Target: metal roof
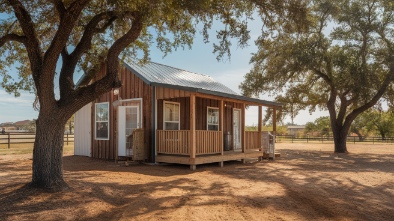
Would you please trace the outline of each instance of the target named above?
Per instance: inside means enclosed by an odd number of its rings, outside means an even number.
[[[146,83],[153,86],[158,86],[203,93],[218,96],[230,98],[273,106],[283,106],[279,103],[263,100],[241,96],[221,83],[216,81],[211,76],[196,73],[153,62],[141,65],[131,62],[123,61],[123,64]]]
[[[127,65],[147,81],[152,84],[153,83],[165,85],[177,85],[185,87],[193,88],[197,88],[206,90],[225,93],[229,94],[238,95],[238,94],[229,88],[222,84],[216,81],[211,77],[206,75],[195,73],[161,64],[153,62],[148,63],[144,65],[128,64],[125,62]]]

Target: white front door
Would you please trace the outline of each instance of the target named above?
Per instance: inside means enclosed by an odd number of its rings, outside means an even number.
[[[127,138],[135,129],[140,128],[139,115],[139,110],[138,106],[119,106],[118,109],[118,156],[125,156],[132,155],[132,153],[127,153],[127,147],[130,145]]]
[[[241,129],[240,125],[241,115],[241,110],[237,109],[234,109],[233,112],[233,138],[234,150],[240,150],[241,148]]]

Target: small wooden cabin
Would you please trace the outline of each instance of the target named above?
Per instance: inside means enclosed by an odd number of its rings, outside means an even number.
[[[274,132],[276,128],[276,109],[282,105],[273,102],[241,96],[224,85],[207,76],[152,62],[142,66],[132,63],[123,63],[119,70],[119,77],[123,84],[121,88],[112,90],[81,109],[75,114],[75,155],[81,155],[104,159],[117,160],[131,155],[126,151],[132,142],[128,139],[135,129],[142,128],[144,145],[145,160],[151,162],[177,163],[190,165],[193,170],[199,164],[219,162],[222,167],[224,161],[258,158],[264,155],[261,150],[262,142],[261,122],[263,106],[273,108]],[[245,131],[245,111],[247,106],[258,106],[259,114],[258,131]],[[105,68],[96,76],[100,78],[104,75]]]

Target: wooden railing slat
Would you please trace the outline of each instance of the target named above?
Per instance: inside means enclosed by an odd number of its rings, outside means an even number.
[[[158,130],[158,148],[157,146],[158,153],[172,154],[183,155],[190,155],[189,147],[190,135],[190,131],[184,130],[179,130],[170,131]],[[223,146],[223,133],[220,131],[214,131],[196,130],[196,155],[208,154],[212,154],[221,153]],[[246,150],[258,149],[259,140],[259,132],[253,131],[246,131],[245,136]]]

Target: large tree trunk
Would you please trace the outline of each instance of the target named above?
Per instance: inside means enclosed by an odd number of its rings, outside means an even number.
[[[335,147],[335,153],[345,153],[349,152],[347,150],[346,142],[347,138],[348,130],[347,130],[343,127],[337,127],[336,130],[333,130],[334,143]]]
[[[58,190],[65,188],[67,185],[63,178],[62,162],[64,139],[64,135],[66,120],[61,119],[62,117],[56,114],[46,115],[40,114],[36,123],[36,135],[33,152],[33,172],[31,185],[34,187]]]

